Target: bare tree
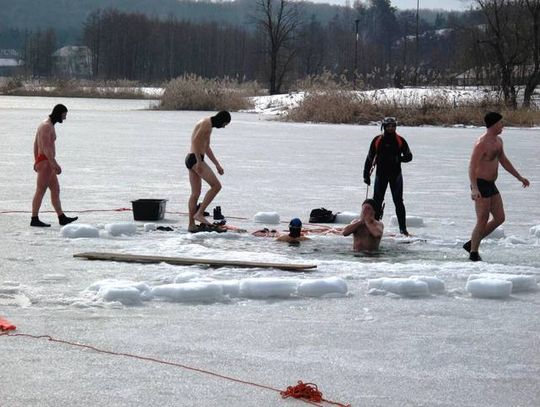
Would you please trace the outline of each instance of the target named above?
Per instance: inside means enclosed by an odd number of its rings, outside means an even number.
[[[494,54],[495,59],[500,75],[500,83],[506,104],[517,109],[517,82],[516,75],[518,67],[522,67],[528,62],[531,48],[529,43],[532,39],[528,33],[527,24],[531,24],[527,14],[526,3],[535,3],[539,1],[515,0],[475,0],[486,17],[487,25],[486,38],[479,42],[489,45]],[[535,19],[538,20],[538,11]]]
[[[256,15],[255,20],[264,37],[265,46],[264,51],[268,59],[269,66],[268,70],[269,94],[275,94],[280,93],[285,78],[292,66],[292,62],[296,54],[295,41],[301,25],[301,17],[298,3],[285,0],[256,0]]]
[[[530,59],[531,69],[527,69],[528,75],[528,79],[525,86],[523,106],[526,107],[530,107],[531,98],[536,88],[540,83],[540,0],[525,0],[525,4],[529,13],[529,15],[532,19],[532,25],[527,25],[531,28],[529,45],[531,44],[532,52],[531,61]]]

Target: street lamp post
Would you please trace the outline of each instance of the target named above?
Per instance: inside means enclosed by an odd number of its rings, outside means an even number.
[[[415,67],[414,82],[414,86],[417,86],[418,74],[419,52],[419,0],[417,0],[416,21],[416,36],[415,41],[416,39],[415,60]]]
[[[357,62],[358,51],[359,31],[359,19],[355,19],[355,30],[356,34],[355,43],[354,66],[353,75],[353,85],[356,90],[356,82]]]

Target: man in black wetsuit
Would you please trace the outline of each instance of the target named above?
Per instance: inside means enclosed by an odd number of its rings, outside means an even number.
[[[372,140],[368,154],[365,163],[363,177],[365,183],[369,186],[371,181],[370,178],[372,170],[376,165],[376,172],[373,198],[381,209],[388,184],[390,184],[390,187],[398,221],[400,233],[406,236],[409,235],[406,225],[406,214],[405,207],[403,203],[403,182],[401,166],[402,162],[406,163],[412,161],[412,154],[407,143],[404,138],[397,134],[396,130],[397,122],[395,118],[391,117],[386,117],[383,121],[381,127],[383,133],[377,136]]]

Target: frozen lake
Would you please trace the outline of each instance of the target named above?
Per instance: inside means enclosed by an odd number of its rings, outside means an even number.
[[[416,239],[406,240],[393,237],[398,228],[389,222],[394,211],[389,190],[386,197],[385,232],[380,255],[354,255],[351,238],[319,234],[297,248],[247,234],[190,234],[186,232],[189,185],[184,159],[194,123],[210,113],[151,111],[149,101],[0,97],[1,140],[0,177],[0,223],[2,232],[0,273],[0,315],[17,325],[18,332],[53,337],[174,362],[281,389],[300,381],[317,383],[325,398],[357,406],[537,406],[540,402],[540,291],[515,292],[506,300],[472,298],[465,288],[469,275],[484,273],[515,274],[540,278],[539,238],[530,234],[530,228],[540,224],[539,130],[507,128],[503,134],[506,154],[531,185],[527,190],[501,167],[497,184],[505,204],[506,220],[499,238],[484,240],[480,249],[484,263],[470,263],[461,245],[468,239],[476,216],[469,196],[467,168],[472,146],[482,129],[418,127],[398,127],[398,132],[407,139],[415,158],[403,166],[407,215],[423,219],[424,227],[408,227]],[[285,224],[266,226],[283,230],[292,216],[307,221],[311,209],[323,206],[335,212],[357,211],[367,192],[361,177],[369,143],[379,130],[376,126],[297,124],[271,121],[258,114],[233,113],[231,126],[213,132],[212,146],[224,169],[223,188],[213,205],[220,205],[229,223],[251,231],[264,226],[251,221],[258,211],[277,211]],[[1,337],[0,348],[5,356],[0,374],[0,394],[6,406],[182,405],[191,406],[274,406],[298,404],[270,391],[168,366],[96,353],[42,340]],[[82,239],[64,239],[52,213],[41,213],[41,220],[53,222],[51,229],[41,230],[28,227],[35,182],[32,147],[35,129],[58,102],[69,107],[68,119],[57,127],[57,158],[61,166],[62,204],[68,216],[79,215],[79,222],[97,226],[118,222],[132,222],[132,212],[113,210],[131,207],[131,200],[142,198],[168,198],[166,219],[158,223],[175,227],[173,232],[143,232],[141,221],[136,235]],[[105,299],[90,288],[102,282],[144,284],[151,288],[175,282],[221,282],[271,278],[273,282],[322,279],[336,277],[346,282],[348,294],[312,298],[296,295],[266,298],[233,297],[223,301],[178,302],[150,297],[134,307]],[[318,264],[316,271],[294,275],[285,271],[90,262],[72,258],[72,254],[87,251],[111,251],[172,256]],[[433,276],[445,282],[445,292],[420,298],[369,294],[368,280],[384,277],[409,277],[414,275]],[[52,209],[48,193],[41,210]]]

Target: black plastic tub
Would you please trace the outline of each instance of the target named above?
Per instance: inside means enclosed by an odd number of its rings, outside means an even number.
[[[132,205],[134,220],[138,220],[142,221],[146,220],[149,221],[162,220],[164,217],[166,209],[166,205],[167,199],[140,199],[132,201]]]

